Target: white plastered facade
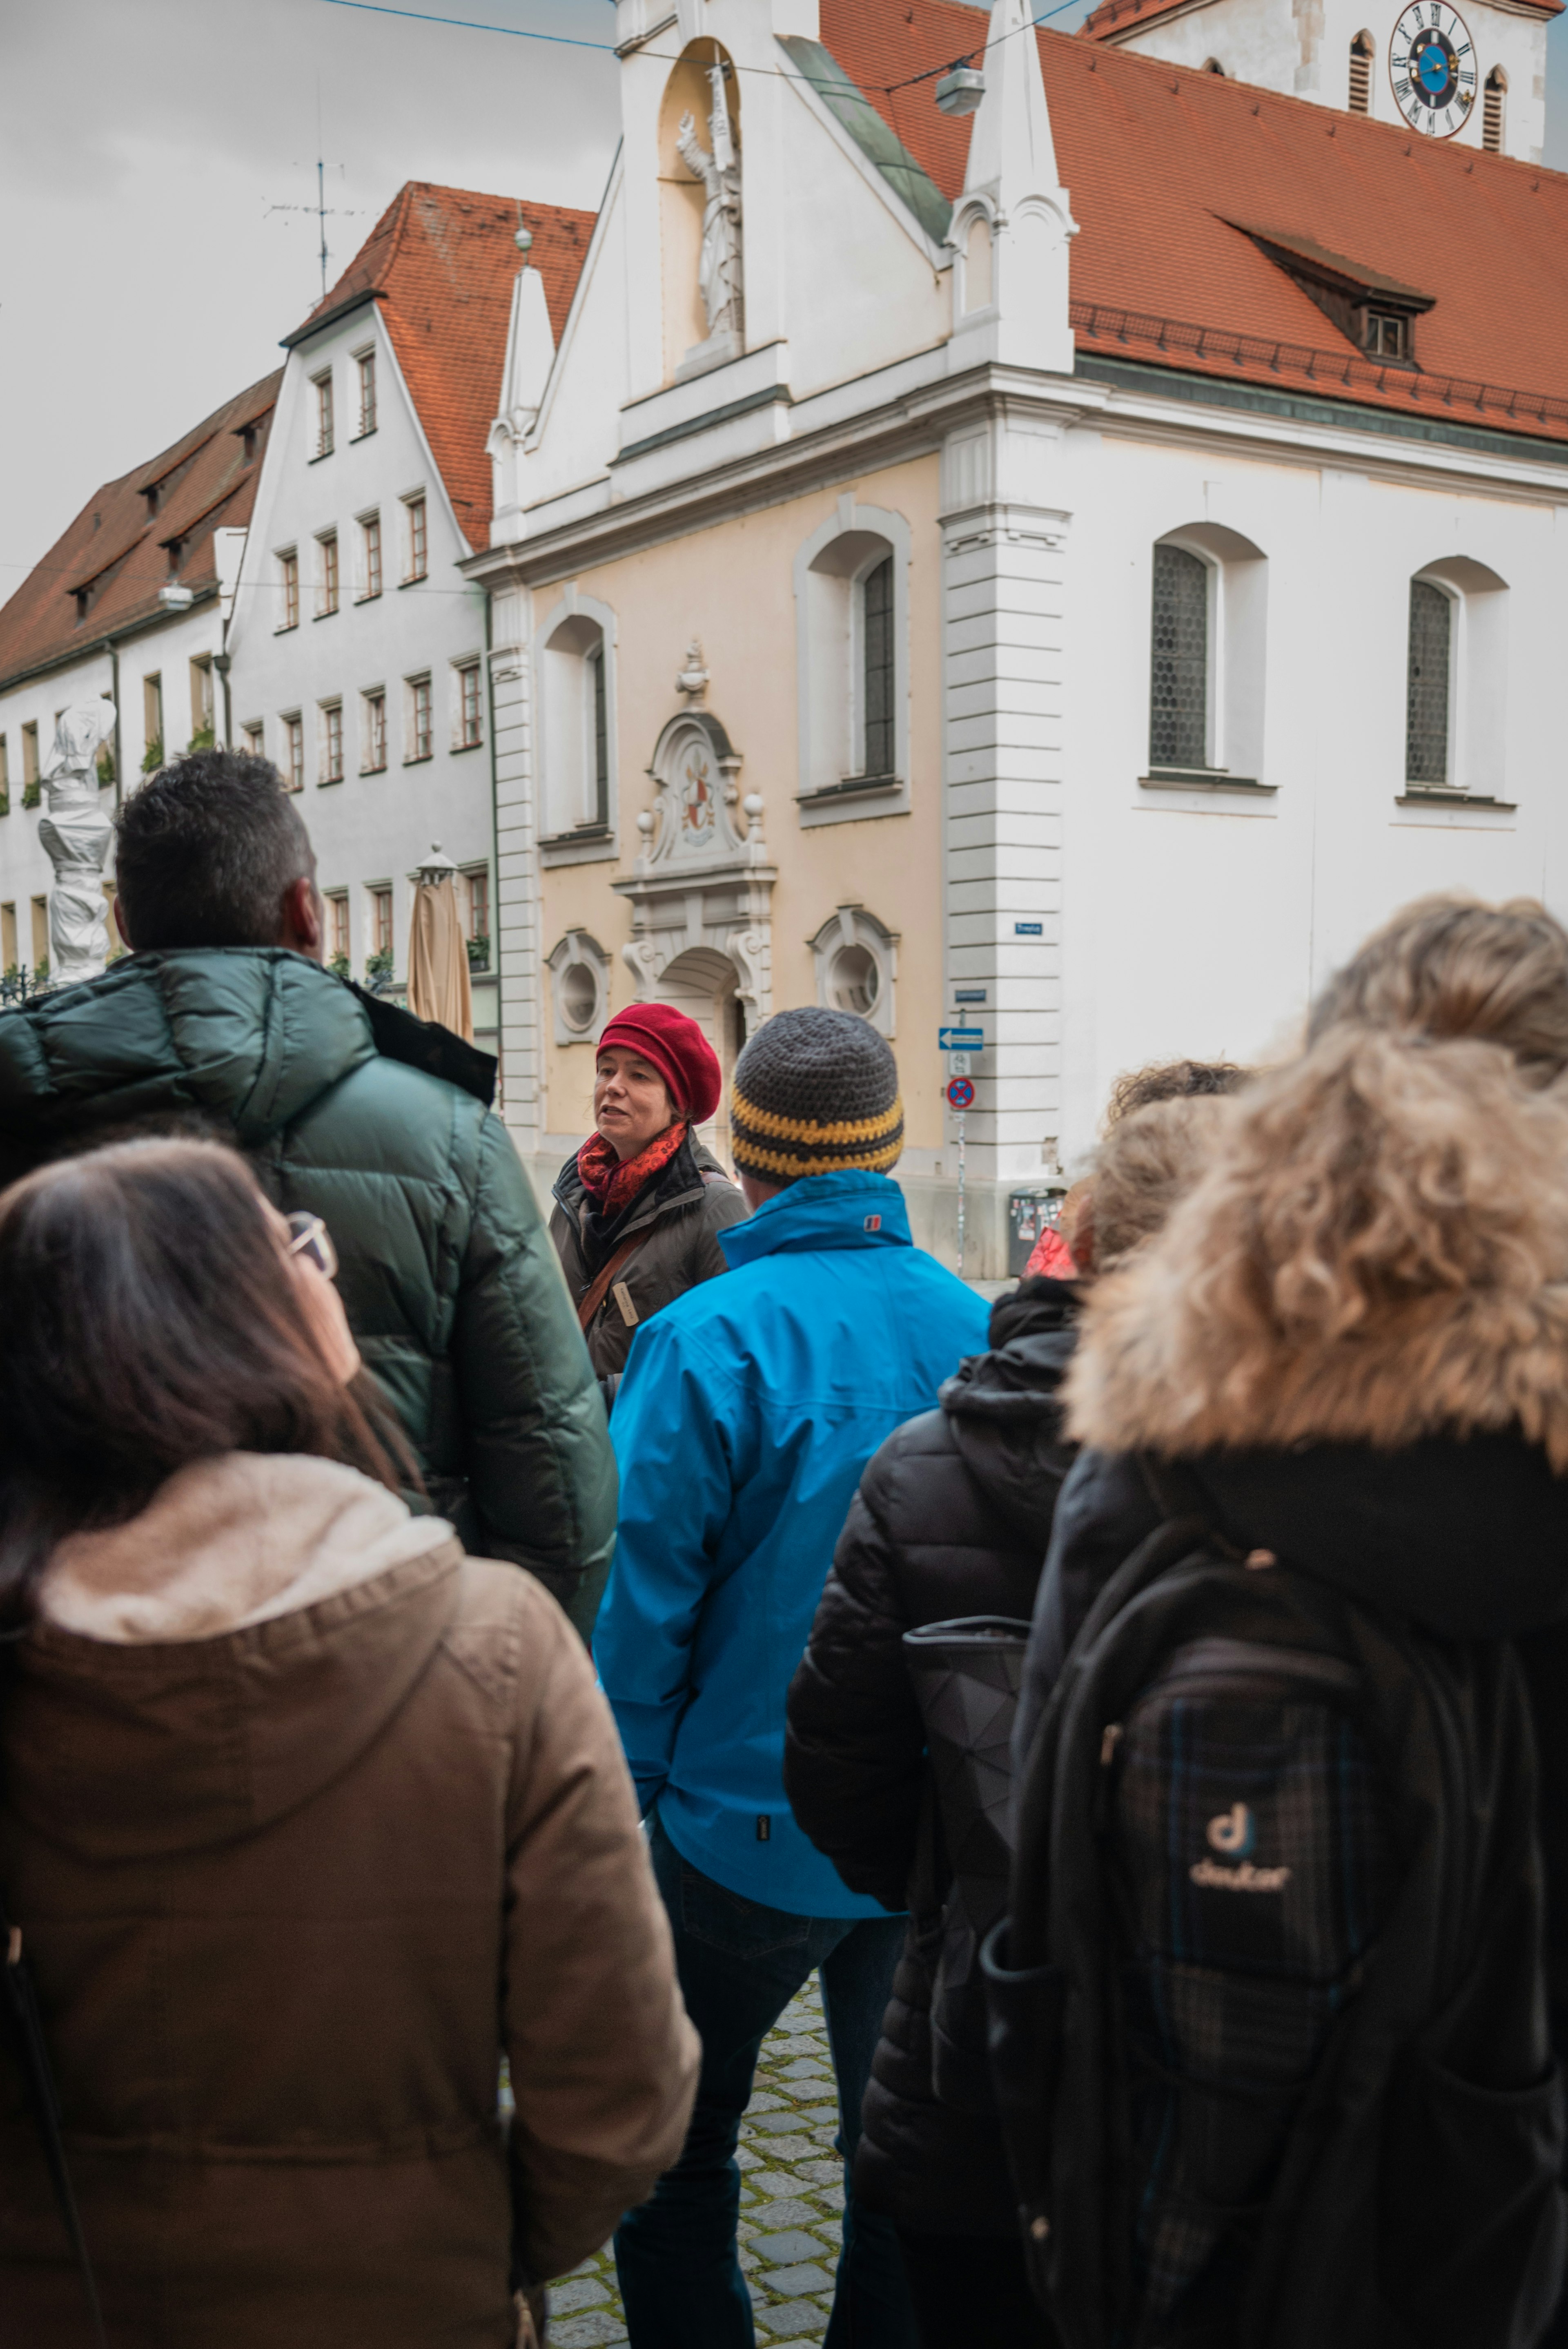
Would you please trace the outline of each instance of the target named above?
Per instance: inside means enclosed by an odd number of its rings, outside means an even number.
[[[923,1240],[953,1257],[957,1129],[943,1101],[939,1024],[979,1026],[966,1152],[969,1272],[1004,1272],[1009,1192],[1086,1164],[1114,1076],[1158,1057],[1264,1059],[1291,1048],[1315,986],[1378,919],[1432,888],[1539,895],[1568,912],[1568,855],[1549,640],[1568,585],[1568,466],[1542,444],[1462,431],[1442,443],[1346,406],[1306,423],[1278,398],[1221,406],[1154,368],[1074,367],[1067,318],[1073,228],[1022,0],[999,0],[967,185],[942,242],[853,144],[790,44],[820,38],[810,0],[686,0],[667,34],[651,0],[621,0],[623,144],[581,285],[525,450],[509,535],[464,566],[491,591],[506,1117],[542,1187],[589,1123],[593,1032],[563,1035],[550,989],[566,940],[593,940],[614,1007],[647,993],[697,1008],[727,1057],[740,1041],[728,1021],[819,999],[843,941],[882,938],[910,1139],[901,1173]],[[660,125],[675,60],[699,36],[741,67],[747,348],[710,372],[676,381],[662,311]],[[901,611],[900,793],[826,824],[810,803],[814,674],[802,679],[801,584],[838,529],[880,531],[907,571]],[[616,818],[609,850],[563,864],[541,853],[541,811],[552,804],[537,716],[539,632],[572,599],[614,619]],[[1152,550],[1165,539],[1210,567],[1211,762],[1230,771],[1184,781],[1150,772]],[[1405,785],[1409,585],[1418,575],[1441,585],[1456,606],[1450,796],[1414,795]],[[734,756],[714,770],[725,812],[686,874],[646,868],[670,787],[655,754],[684,711],[711,717]],[[831,326],[842,288],[859,288],[853,333]],[[874,303],[859,273],[878,254]]]
[[[304,781],[297,805],[313,840],[322,890],[347,898],[350,969],[359,978],[376,947],[374,890],[392,889],[394,977],[405,980],[415,872],[436,841],[464,872],[481,871],[489,885],[492,948],[490,972],[474,972],[475,1040],[494,1050],[499,1035],[495,968],[491,723],[485,682],[487,599],[455,567],[469,553],[375,302],[367,300],[292,345],[257,492],[245,566],[230,629],[232,732],[237,748],[259,727],[263,750],[287,776],[287,719],[303,727]],[[338,608],[317,614],[322,541],[332,531],[337,538]],[[315,382],[330,369],[334,387],[334,448],[317,454]],[[461,670],[479,667],[480,740],[464,747]],[[374,354],[376,429],[359,433],[357,359]],[[386,766],[366,772],[371,722],[366,697],[385,696]],[[410,578],[410,501],[423,500],[427,542],[424,577]],[[372,515],[381,523],[381,594],[369,596],[364,525]],[[341,710],[343,779],[327,781],[326,713],[335,703]],[[298,558],[298,622],[287,626],[280,563],[289,551]],[[414,694],[421,678],[429,684],[429,755],[418,757]]]

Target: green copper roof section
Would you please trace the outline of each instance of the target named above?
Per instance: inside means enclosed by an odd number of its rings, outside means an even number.
[[[823,45],[800,36],[787,36],[779,41],[796,71],[806,79],[935,243],[941,243],[947,234],[954,208]]]

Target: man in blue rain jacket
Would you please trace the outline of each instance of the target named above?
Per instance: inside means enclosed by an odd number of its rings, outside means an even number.
[[[781,1784],[786,1692],[805,1645],[847,1509],[869,1458],[895,1426],[934,1405],[940,1384],[986,1341],[986,1304],[912,1243],[903,1194],[888,1175],[903,1143],[896,1064],[885,1041],[862,1019],[815,1007],[778,1014],[747,1045],[735,1071],[731,1147],[753,1216],[718,1235],[730,1273],[678,1298],[637,1332],[611,1424],[622,1476],[618,1549],[593,1644],[650,1827],[654,1865],[675,1934],[683,1992],[705,2049],[696,2107],[682,2159],[616,2233],[616,2260],[633,2349],[750,2349],[756,2335],[735,2244],[740,2179],[734,2151],[761,2040],[799,1987],[820,1968],[836,2080],[848,2202],[828,2349],[913,2349],[915,2334],[891,2224],[855,2209],[850,2179],[862,2095],[903,1939],[903,1922],[851,1893],[793,1823]]]

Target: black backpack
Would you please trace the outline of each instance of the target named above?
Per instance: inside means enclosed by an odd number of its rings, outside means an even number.
[[[1547,2033],[1532,1728],[1519,1665],[1507,1643],[1443,1641],[1375,1613],[1258,1552],[1249,1565],[1191,1516],[1162,1526],[1104,1588],[1068,1657],[1017,1785],[1010,1912],[985,1943],[993,2072],[1035,2289],[1067,2349],[1532,2349],[1548,2323],[1564,2272],[1563,2111]]]

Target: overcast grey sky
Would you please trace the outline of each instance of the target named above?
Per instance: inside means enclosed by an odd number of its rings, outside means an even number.
[[[586,207],[598,205],[616,129],[615,65],[608,54],[371,14],[317,0],[4,0],[0,57],[8,100],[0,148],[0,595],[4,602],[98,484],[147,460],[278,361],[277,343],[319,296],[316,222],[308,207],[315,202],[318,92],[334,274],[345,264],[404,180],[416,178]],[[438,13],[605,42],[614,36],[610,0],[407,0]],[[1568,16],[1551,33],[1548,161],[1568,166]],[[1075,0],[1053,22],[1070,30],[1090,3]]]

